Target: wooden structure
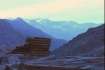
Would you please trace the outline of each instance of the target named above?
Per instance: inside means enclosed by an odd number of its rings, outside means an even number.
[[[26,40],[25,44],[23,46],[15,47],[17,48],[13,50],[12,53],[18,53],[27,54],[28,53],[32,55],[39,56],[46,56],[50,54],[49,47],[50,47],[51,39],[47,38],[41,38],[37,37],[31,38],[28,37]]]

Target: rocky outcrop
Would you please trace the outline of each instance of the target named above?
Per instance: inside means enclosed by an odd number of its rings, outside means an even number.
[[[104,54],[103,55],[104,51],[104,26],[105,24],[101,25],[97,27],[88,29],[87,31],[81,34],[80,34],[76,37],[71,40],[66,44],[57,49],[52,52],[52,54],[53,54],[59,57],[66,56],[74,55],[83,56],[103,56]]]

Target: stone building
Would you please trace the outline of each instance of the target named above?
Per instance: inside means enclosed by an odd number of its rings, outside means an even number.
[[[41,38],[39,37],[29,38],[29,36],[26,40],[25,44],[23,46],[15,47],[17,48],[13,50],[12,53],[16,53],[29,54],[36,56],[46,56],[50,54],[49,47],[50,47],[51,39],[47,38]]]

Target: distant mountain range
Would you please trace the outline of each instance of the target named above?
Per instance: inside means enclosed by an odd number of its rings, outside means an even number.
[[[25,37],[21,34],[13,29],[12,25],[10,23],[3,19],[0,19],[0,50],[5,51],[10,48],[13,48],[15,46],[23,45],[25,41]]]
[[[57,39],[49,35],[41,30],[34,27],[30,25],[21,18],[16,18],[18,19],[11,20],[7,20],[8,22],[12,24],[13,28],[18,32],[25,36],[26,37],[42,37],[51,38],[51,44],[50,51],[52,51],[56,49],[60,46],[67,42],[66,40],[61,39]]]
[[[6,48],[15,47],[19,45],[23,45],[25,41],[26,37],[42,37],[51,38],[52,42],[51,40],[51,44],[50,51],[53,51],[66,43],[67,43],[67,40],[70,40],[77,35],[87,30],[88,28],[98,26],[98,24],[89,23],[83,24],[79,24],[75,22],[71,21],[51,21],[47,19],[37,19],[33,20],[27,19],[18,18],[10,20],[8,19],[0,19],[0,49],[6,50]]]
[[[80,34],[76,37],[75,37],[66,44],[53,51],[52,54],[56,55],[57,57],[72,56],[104,56],[104,47],[105,49],[104,42],[105,38],[104,37],[104,26],[105,24],[104,24],[102,25],[101,25],[97,27],[88,29],[87,31],[81,34]]]
[[[48,34],[58,39],[61,39],[70,40],[75,37],[79,34],[83,33],[84,32],[90,28],[93,27],[99,26],[99,24],[91,23],[78,24],[77,22],[71,21],[52,21],[48,19],[32,19],[34,20],[30,19],[24,19],[25,21],[34,27],[39,29]]]

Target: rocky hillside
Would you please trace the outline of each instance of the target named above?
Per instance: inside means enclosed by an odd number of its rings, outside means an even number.
[[[75,55],[80,56],[103,56],[104,50],[104,26],[105,24],[104,24],[102,25],[101,25],[97,27],[88,29],[87,31],[81,34],[80,34],[76,37],[71,40],[66,44],[57,49],[52,52],[52,54],[57,55],[55,56],[60,57],[73,55],[77,56]]]
[[[12,25],[5,20],[4,19],[0,19],[0,49],[5,51],[7,48],[11,48],[16,46],[21,45],[24,43],[25,39],[25,37],[13,29]]]

